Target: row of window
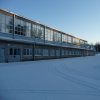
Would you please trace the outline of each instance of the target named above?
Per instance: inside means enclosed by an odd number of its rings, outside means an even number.
[[[9,51],[9,55],[20,55],[21,53],[21,49],[17,48],[10,48]],[[27,48],[23,49],[23,55],[32,55],[32,49],[30,48]]]
[[[41,25],[35,24],[31,24],[31,22],[29,22],[23,19],[16,17],[15,16],[14,23],[13,22],[13,17],[2,14],[0,14],[0,32],[13,33],[13,30],[14,32],[15,30],[15,34],[24,36],[29,37],[40,39],[44,40],[44,37],[46,41],[61,43],[61,42],[64,43],[73,43],[79,45],[79,44],[83,44],[86,43],[82,40],[78,40],[80,39],[74,38],[72,37],[61,33],[56,31],[51,30],[53,29],[47,28],[46,29]],[[14,30],[13,29],[13,23],[14,25]]]
[[[35,56],[43,56],[41,55],[46,56],[50,56],[48,55],[53,56],[57,55],[55,56],[60,56],[60,49],[48,49],[36,48],[35,51]],[[82,54],[82,52],[78,50],[62,50],[62,55],[78,55]],[[21,53],[21,49],[17,48],[10,48],[9,51],[9,55],[20,55]],[[23,49],[23,55],[26,56],[32,56],[33,55],[32,50],[32,48],[27,48]]]

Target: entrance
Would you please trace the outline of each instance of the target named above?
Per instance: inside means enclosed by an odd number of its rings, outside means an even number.
[[[22,59],[20,59],[21,55],[21,49],[19,48],[9,48],[9,57],[8,62],[18,62]]]
[[[0,63],[6,62],[5,61],[5,48],[0,48]]]

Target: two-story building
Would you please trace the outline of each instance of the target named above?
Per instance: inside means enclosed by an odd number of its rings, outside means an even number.
[[[58,58],[71,57],[90,56],[95,54],[95,50],[94,47],[88,44],[87,41],[84,40],[68,34],[58,30],[42,24],[24,17],[10,12],[5,10],[0,9],[0,62],[12,62],[34,60],[49,59]]]

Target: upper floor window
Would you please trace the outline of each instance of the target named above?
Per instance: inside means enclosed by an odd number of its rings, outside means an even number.
[[[84,45],[85,41],[81,40],[80,39],[80,44],[83,45]]]
[[[68,43],[72,43],[72,38],[73,37],[69,36],[67,38]]]
[[[53,30],[46,28],[45,33],[45,40],[49,41],[53,41]]]
[[[37,38],[44,39],[44,28],[42,26],[38,25],[37,28]]]
[[[34,37],[38,39],[44,39],[44,27],[40,25],[34,24],[32,24],[32,37]]]
[[[73,43],[77,45],[79,45],[79,39],[75,38],[73,38]]]
[[[34,39],[37,33],[37,25],[36,24],[32,24],[32,37],[34,37]]]
[[[9,33],[13,33],[13,18],[14,17],[10,16],[4,14],[0,14],[0,31],[2,32]]]
[[[26,35],[27,37],[31,37],[31,23],[27,22],[26,23]]]
[[[67,35],[63,34],[62,35],[62,41],[63,43],[67,43]]]
[[[61,42],[61,33],[57,32],[54,32],[54,41],[57,42]]]
[[[13,17],[9,16],[6,16],[6,32],[9,33],[13,33]]]
[[[26,21],[21,19],[15,18],[15,34],[22,35],[27,37],[31,37],[31,23],[30,23]]]

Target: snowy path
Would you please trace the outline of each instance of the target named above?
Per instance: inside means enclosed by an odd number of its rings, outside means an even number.
[[[31,62],[22,62],[16,63],[0,64],[0,100],[100,100],[100,56],[91,56],[91,57],[71,58],[62,59],[50,60],[39,61]]]

